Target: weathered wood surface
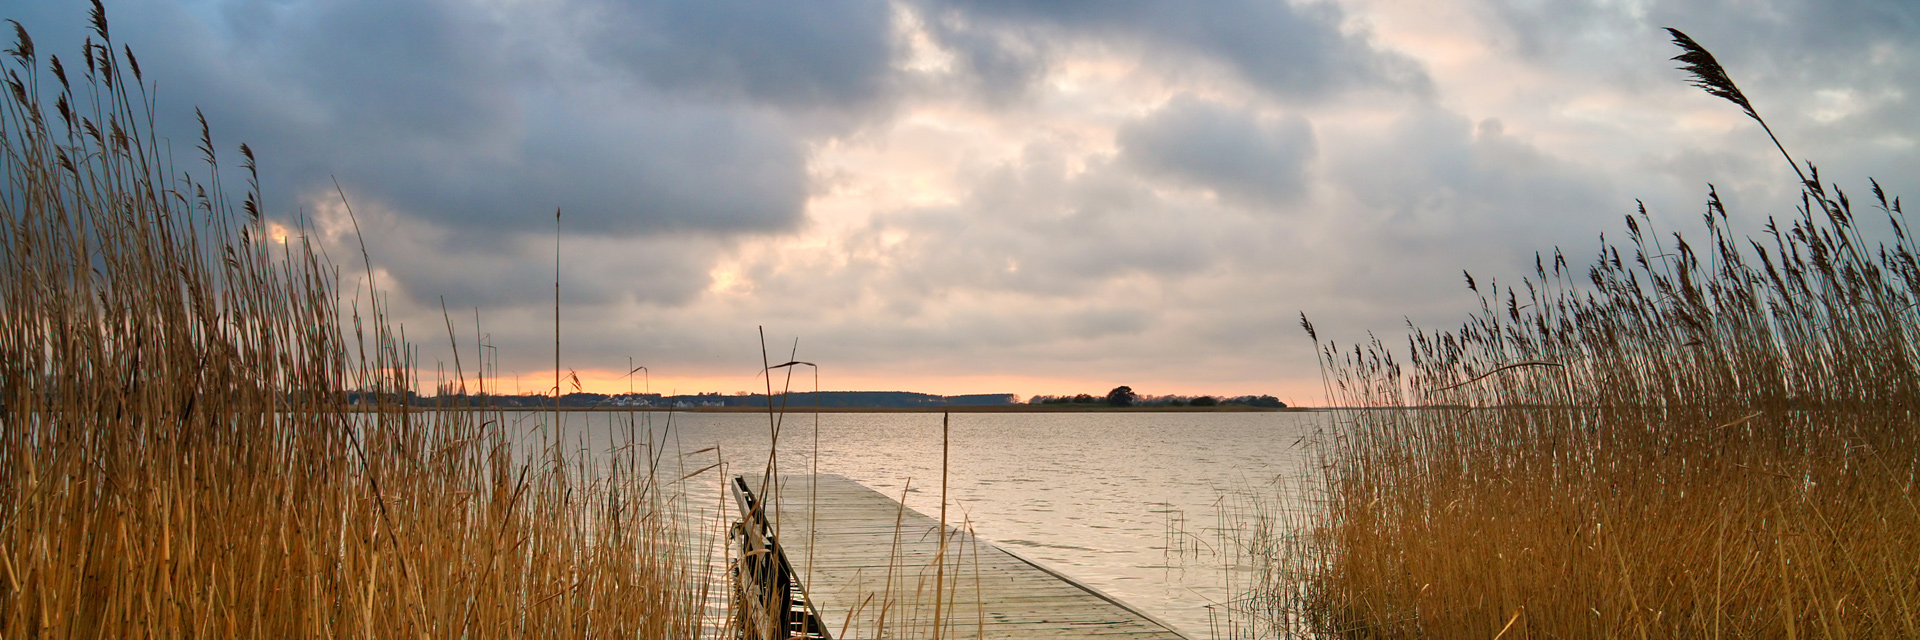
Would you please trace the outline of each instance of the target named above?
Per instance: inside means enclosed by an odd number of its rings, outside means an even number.
[[[774,499],[780,541],[823,621],[834,638],[934,638],[936,615],[941,638],[970,639],[1076,638],[1185,640],[1168,626],[1070,578],[1052,572],[975,537],[948,522],[945,556],[940,553],[941,527],[936,519],[902,507],[898,501],[839,475],[804,476],[784,476]]]

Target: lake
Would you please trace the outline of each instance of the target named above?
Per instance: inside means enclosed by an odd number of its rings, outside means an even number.
[[[969,520],[977,535],[1094,587],[1174,625],[1191,637],[1206,638],[1225,614],[1215,605],[1229,598],[1229,582],[1248,579],[1246,568],[1233,566],[1234,527],[1220,527],[1249,492],[1301,477],[1310,464],[1303,437],[1328,423],[1325,414],[1297,412],[1079,412],[1073,413],[958,413],[951,416],[948,472],[950,521]],[[803,474],[813,470],[815,430],[818,434],[818,472],[841,474],[897,499],[904,494],[907,507],[938,517],[940,503],[942,415],[922,413],[823,413],[788,415],[782,420],[778,462],[780,474]],[[725,473],[758,478],[768,464],[770,425],[765,413],[675,413],[642,415],[638,431],[652,430],[670,454],[719,447],[681,460],[683,474],[722,461]],[[624,430],[628,413],[566,412],[568,439],[595,451],[606,451],[609,430]],[[547,420],[548,413],[509,414],[523,426]],[[716,500],[723,475],[713,469],[695,480],[711,480]]]

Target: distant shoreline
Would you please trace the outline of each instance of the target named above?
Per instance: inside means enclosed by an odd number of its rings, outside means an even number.
[[[1205,407],[1176,406],[1116,407],[1105,405],[985,405],[938,407],[832,407],[790,406],[774,410],[790,414],[799,413],[1039,413],[1137,412],[1158,413],[1177,413],[1312,412],[1320,409],[1287,407],[1280,408],[1258,407],[1243,405],[1224,405]],[[560,407],[561,412],[734,413],[767,413],[768,407],[645,407],[601,406],[597,407]],[[529,412],[551,412],[553,407],[480,407],[487,410],[509,410]],[[420,411],[432,411],[432,407],[419,407]]]

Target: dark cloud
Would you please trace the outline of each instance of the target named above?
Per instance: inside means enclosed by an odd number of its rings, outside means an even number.
[[[799,3],[746,0],[667,0],[644,2],[605,1],[591,4],[588,15],[593,22],[592,46],[619,67],[630,71],[656,87],[722,98],[740,97],[784,107],[856,107],[884,98],[892,75],[892,11],[884,0],[832,0]]]
[[[966,89],[982,97],[990,104],[1005,104],[1027,95],[1030,86],[1044,76],[1048,63],[1045,36],[1032,30],[1006,25],[983,25],[958,12],[948,11],[930,17],[925,22],[930,35],[955,57],[957,75],[967,81]]]
[[[382,0],[294,1],[236,0],[211,7],[152,2],[108,3],[115,39],[134,47],[156,92],[161,134],[188,151],[199,132],[190,125],[195,106],[205,110],[222,153],[245,141],[257,151],[270,210],[292,210],[306,194],[331,190],[334,175],[358,196],[380,201],[480,243],[498,242],[508,234],[543,228],[555,207],[567,209],[573,230],[626,237],[671,233],[732,234],[787,231],[798,225],[807,195],[805,137],[781,112],[741,101],[757,96],[801,99],[806,92],[835,96],[868,82],[827,73],[838,58],[859,57],[864,65],[886,65],[885,52],[869,61],[866,52],[756,50],[735,61],[763,75],[734,79],[751,85],[744,96],[716,96],[704,101],[674,97],[685,88],[669,77],[620,80],[623,74],[587,69],[569,42],[543,40],[578,17],[569,5],[485,7],[452,0],[395,3]],[[41,46],[50,54],[77,50],[85,19],[84,7],[35,5],[22,22],[56,46]],[[783,68],[752,56],[788,56],[820,69]],[[744,34],[729,43],[778,47]]]
[[[1177,181],[1210,189],[1224,198],[1250,208],[1271,209],[1297,200],[1306,186],[1306,165],[1316,153],[1311,123],[1298,116],[1264,119],[1256,114],[1182,94],[1144,118],[1120,128],[1117,137],[1124,158],[1149,174],[1172,177]]]
[[[518,127],[525,133],[503,153],[449,159],[440,165],[387,165],[387,172],[355,173],[356,185],[370,182],[404,208],[460,228],[507,229],[544,225],[553,208],[564,209],[571,230],[635,237],[670,232],[730,233],[786,230],[799,222],[806,195],[805,158],[799,143],[788,135],[776,120],[749,110],[624,102],[613,96],[560,95],[529,97],[530,114]]]
[[[1597,0],[1496,0],[1488,4],[1511,33],[1511,43],[1525,53],[1537,55],[1566,55],[1597,44],[1638,37],[1640,31],[1672,26],[1687,32],[1704,44],[1751,49],[1738,54],[1811,64],[1838,51],[1865,49],[1884,42],[1907,40],[1920,34],[1920,7],[1905,0],[1705,0],[1638,5]]]
[[[442,296],[455,306],[500,309],[525,306],[544,307],[552,301],[555,272],[554,238],[549,234],[514,234],[483,245],[465,240],[470,236],[393,214],[376,203],[362,201],[356,205],[365,242],[375,267],[389,272],[394,280],[386,285],[427,302]],[[687,304],[710,285],[708,271],[715,257],[726,249],[725,243],[710,240],[661,237],[617,239],[581,234],[564,234],[561,240],[561,282],[568,305],[640,304],[673,307]],[[345,236],[333,238],[335,246],[353,246],[359,240]],[[345,266],[358,270],[359,256],[353,255]],[[342,220],[332,220],[336,230]]]
[[[1284,97],[1318,98],[1352,87],[1382,86],[1419,91],[1428,89],[1428,78],[1415,62],[1375,46],[1362,34],[1349,33],[1339,6],[1328,2],[1294,3],[1263,0],[1234,0],[1197,5],[1173,0],[1072,0],[1038,3],[1009,0],[925,0],[923,11],[938,20],[962,19],[1010,28],[1038,39],[1052,34],[1035,26],[1048,26],[1054,32],[1116,44],[1131,40],[1155,62],[1171,62],[1162,54],[1176,51],[1224,62],[1252,84]],[[962,51],[972,50],[964,40],[954,40]],[[1034,43],[1045,48],[1044,39]]]
[[[512,78],[506,73],[505,26],[492,16],[464,4],[441,1],[389,2],[378,0],[341,0],[322,2],[282,3],[237,2],[224,5],[226,54],[249,57],[282,88],[294,90],[318,118],[315,128],[354,133],[363,141],[403,141],[416,149],[465,145],[510,125],[518,110],[512,101]],[[140,33],[141,38],[156,38],[162,34]]]
[[[1461,281],[1461,270],[1510,285],[1533,273],[1535,251],[1548,254],[1559,245],[1577,265],[1602,231],[1612,231],[1623,215],[1633,211],[1633,196],[1619,193],[1614,174],[1543,150],[1527,139],[1510,134],[1497,119],[1474,121],[1446,109],[1410,109],[1390,122],[1326,148],[1325,189],[1339,192],[1347,204],[1316,218],[1318,236],[1311,240],[1317,281],[1296,285],[1305,311],[1323,326],[1352,328],[1334,335],[1349,341],[1361,337],[1360,329],[1397,333],[1408,320],[1422,327],[1450,326],[1462,320],[1475,303]],[[1692,208],[1675,214],[1682,221],[1699,219]]]
[[[1354,198],[1379,226],[1362,232],[1378,238],[1398,239],[1397,251],[1428,247],[1450,252],[1473,246],[1525,247],[1526,257],[1557,242],[1587,240],[1590,230],[1606,228],[1633,201],[1614,192],[1607,174],[1544,152],[1527,141],[1507,134],[1498,119],[1486,119],[1476,123],[1454,112],[1436,108],[1410,110],[1370,137],[1348,140],[1329,160],[1332,181]]]

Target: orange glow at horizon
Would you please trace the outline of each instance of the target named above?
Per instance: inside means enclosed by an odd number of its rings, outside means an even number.
[[[1009,375],[945,376],[917,378],[888,375],[865,376],[856,374],[819,379],[820,391],[899,391],[942,395],[1015,394],[1022,402],[1034,395],[1072,395],[1082,393],[1100,395],[1123,383],[1144,395],[1213,395],[1217,396],[1272,395],[1292,406],[1319,406],[1323,389],[1317,379],[1272,380],[1229,384],[1192,383],[1150,380],[1122,381]],[[583,392],[613,395],[628,392],[670,395],[766,393],[766,383],[757,375],[687,376],[651,376],[644,372],[636,373],[631,380],[621,370],[585,369],[562,372],[561,386],[564,393]],[[507,395],[548,394],[554,389],[552,370],[516,376],[465,380],[468,391],[478,393],[482,382],[488,392]],[[812,373],[803,368],[795,372],[790,382],[782,369],[774,371],[773,392],[805,392],[815,390]],[[434,387],[423,379],[425,390]],[[574,375],[580,382],[577,390],[574,385]]]

